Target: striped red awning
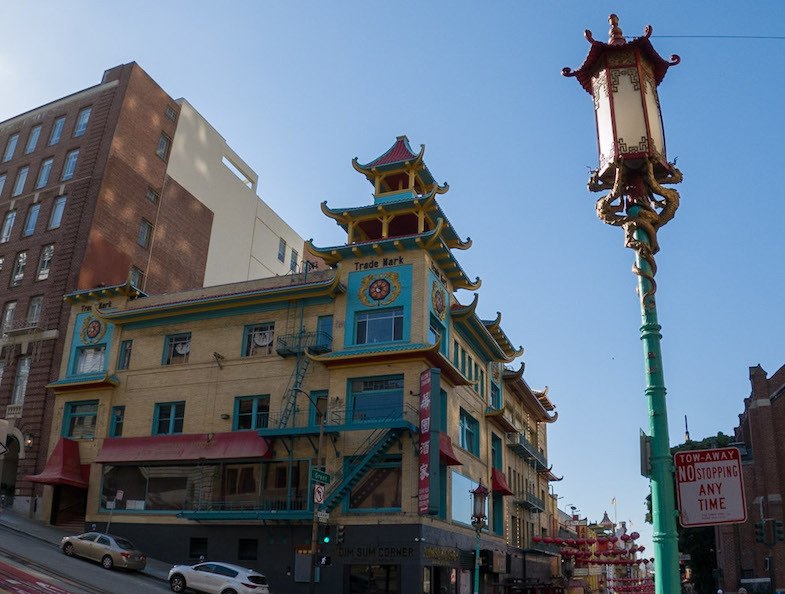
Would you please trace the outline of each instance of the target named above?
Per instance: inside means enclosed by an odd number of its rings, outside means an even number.
[[[252,458],[264,458],[272,455],[269,442],[255,431],[241,431],[237,432],[188,434],[114,438],[105,439],[102,448],[95,461],[101,463],[136,462],[134,463],[169,461],[218,460]]]

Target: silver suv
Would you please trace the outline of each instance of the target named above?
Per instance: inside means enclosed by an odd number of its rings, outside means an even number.
[[[171,590],[178,593],[184,592],[186,588],[209,594],[269,594],[269,589],[266,577],[257,571],[228,563],[210,561],[192,565],[175,565],[169,572],[168,578]]]

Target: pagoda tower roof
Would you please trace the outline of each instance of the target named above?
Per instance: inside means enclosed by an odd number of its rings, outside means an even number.
[[[374,171],[389,171],[411,167],[418,171],[420,179],[426,187],[433,186],[439,187],[430,171],[423,161],[425,150],[425,145],[421,143],[419,153],[414,152],[406,135],[402,135],[397,137],[394,143],[385,153],[365,164],[359,164],[357,156],[353,159],[352,164],[357,171],[364,174],[371,182],[375,179]]]

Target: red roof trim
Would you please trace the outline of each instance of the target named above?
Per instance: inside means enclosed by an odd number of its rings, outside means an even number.
[[[492,468],[491,483],[491,489],[494,493],[498,493],[504,496],[514,495],[513,491],[509,488],[505,474],[501,471]]]
[[[23,476],[23,480],[51,485],[66,485],[84,489],[88,489],[88,481],[80,461],[79,446],[76,441],[65,438],[60,438],[51,453],[44,469],[40,474]]]
[[[101,463],[130,462],[151,462],[185,460],[214,460],[248,458],[265,458],[271,455],[270,443],[254,431],[233,432],[209,434],[188,434],[104,439],[102,449],[94,461]]]
[[[408,138],[405,136],[399,136],[393,146],[385,153],[373,161],[363,167],[368,168],[414,160],[418,156],[411,149],[408,143]]]

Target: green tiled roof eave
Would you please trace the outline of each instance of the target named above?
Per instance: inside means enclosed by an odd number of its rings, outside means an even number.
[[[370,345],[365,348],[355,348],[332,352],[318,357],[318,360],[333,360],[357,356],[401,352],[412,352],[423,351],[432,349],[435,345],[423,343],[390,343],[381,345]]]

